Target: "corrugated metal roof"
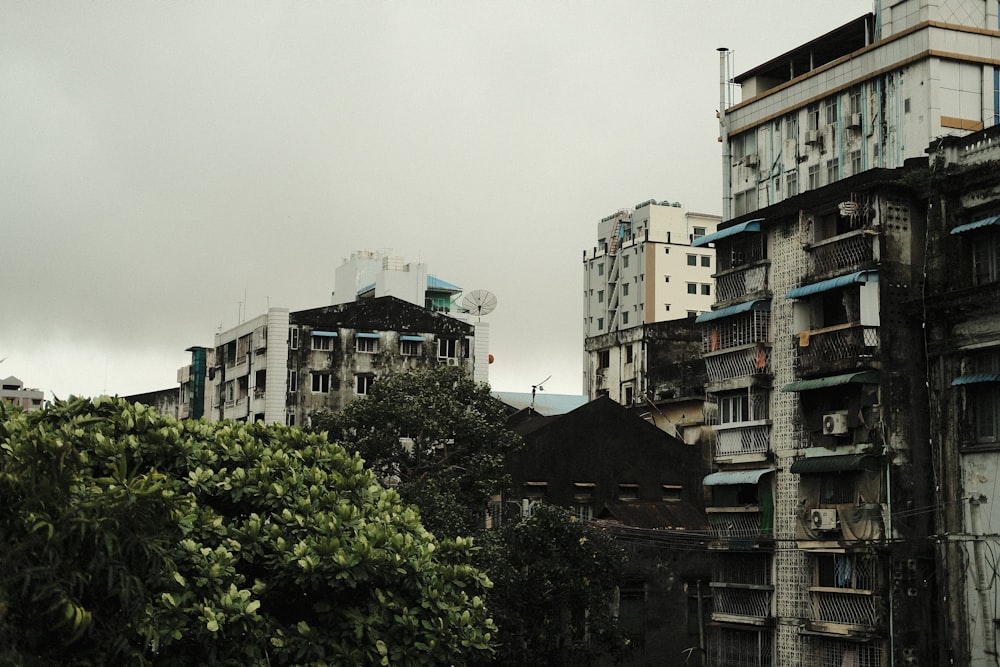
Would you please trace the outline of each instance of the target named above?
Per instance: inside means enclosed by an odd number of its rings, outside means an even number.
[[[795,299],[835,289],[856,283],[865,282],[877,282],[878,276],[877,271],[860,271],[851,274],[834,278],[803,286],[789,290],[786,294],[786,299]]]
[[[717,310],[705,312],[697,316],[695,322],[700,323],[710,321],[754,310],[759,311],[763,310],[770,311],[771,303],[766,298],[753,301],[745,302]]]
[[[764,475],[775,471],[775,468],[747,470],[717,472],[710,474],[704,478],[703,485],[708,486],[726,485],[747,484],[756,484],[760,479]]]
[[[863,371],[861,372],[851,373],[833,376],[797,381],[784,386],[781,391],[786,392],[800,392],[837,386],[851,383],[874,384],[878,384],[880,380],[879,372],[875,371]]]
[[[1000,223],[1000,216],[990,216],[985,218],[961,225],[954,228],[950,231],[950,234],[955,235],[981,228],[994,225]]]
[[[753,232],[759,232],[761,227],[760,223],[765,220],[762,218],[751,220],[694,239],[691,244],[694,247],[701,247],[719,240],[742,233]]]
[[[955,386],[984,383],[993,383],[1000,382],[1000,373],[981,373],[979,374],[972,374],[956,377],[951,384]]]
[[[799,459],[793,462],[790,468],[790,472],[799,474],[854,471],[865,470],[872,471],[879,470],[880,462],[878,457],[862,454],[855,454],[851,455],[807,457]]]

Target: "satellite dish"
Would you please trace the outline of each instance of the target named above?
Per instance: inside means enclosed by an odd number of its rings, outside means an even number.
[[[486,290],[474,290],[465,295],[462,301],[463,308],[469,313],[476,316],[484,316],[492,312],[495,308],[497,304],[497,299],[495,295]]]

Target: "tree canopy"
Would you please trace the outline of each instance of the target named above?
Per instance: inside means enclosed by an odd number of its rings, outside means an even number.
[[[490,496],[504,490],[507,483],[504,467],[505,456],[520,447],[521,438],[506,428],[506,415],[503,405],[491,397],[488,385],[475,382],[458,367],[442,366],[434,369],[395,374],[375,382],[367,396],[354,401],[339,413],[322,412],[312,415],[312,430],[328,432],[330,440],[356,450],[381,479],[397,488],[404,500],[419,505],[425,527],[440,536],[470,535],[481,527]]]
[[[31,414],[0,405],[0,590],[0,663],[29,665],[350,664],[431,665],[465,663],[490,652],[494,629],[481,597],[491,584],[471,563],[471,539],[438,540],[423,527],[416,509],[403,503],[397,491],[383,489],[359,458],[313,434],[278,426],[176,421],[144,407],[105,397],[94,400],[72,399]]]

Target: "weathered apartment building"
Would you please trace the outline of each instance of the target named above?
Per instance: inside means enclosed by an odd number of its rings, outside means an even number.
[[[604,217],[599,223],[597,244],[583,255],[584,279],[584,392],[592,399],[605,395],[625,406],[638,408],[663,429],[694,444],[701,435],[700,427],[703,422],[703,365],[698,356],[699,332],[692,318],[710,308],[714,298],[715,252],[710,248],[693,248],[693,240],[715,231],[719,216],[688,212],[677,202],[649,200]]]
[[[276,307],[216,335],[213,347],[191,347],[192,363],[178,370],[180,406],[177,414],[182,418],[204,416],[211,420],[261,421],[304,426],[313,412],[323,409],[337,411],[355,398],[366,395],[378,378],[389,374],[444,364],[463,367],[477,381],[488,381],[488,324],[461,313],[455,301],[462,289],[428,274],[425,265],[406,264],[398,258],[375,253],[357,252],[337,270],[333,305],[295,312]]]
[[[705,478],[713,540],[712,619],[706,664],[730,667],[799,665],[878,667],[901,665],[996,664],[995,573],[989,568],[990,526],[982,499],[995,478],[996,383],[991,347],[998,345],[995,236],[994,165],[972,155],[994,133],[968,134],[999,123],[1000,104],[1000,30],[996,3],[971,0],[875,2],[875,11],[735,78],[742,87],[742,102],[723,105],[725,222],[692,245],[716,248],[716,300],[711,311],[699,315],[714,441],[714,472]],[[952,160],[953,178],[933,177]],[[940,154],[927,158],[932,143]]]

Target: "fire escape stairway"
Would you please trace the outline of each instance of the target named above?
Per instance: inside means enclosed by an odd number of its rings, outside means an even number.
[[[619,268],[617,260],[617,254],[624,223],[623,219],[619,217],[615,224],[608,251],[608,279],[607,283],[608,299],[608,331],[618,330],[618,319],[617,315],[619,298],[618,286]]]

